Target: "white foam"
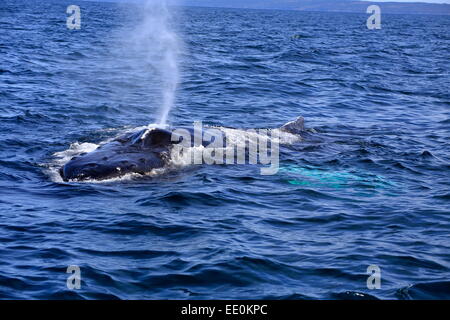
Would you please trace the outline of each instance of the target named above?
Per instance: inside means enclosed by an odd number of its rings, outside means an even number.
[[[160,129],[167,129],[170,127],[166,124],[157,124],[153,123],[143,127],[140,127],[142,128],[137,130],[147,129],[146,130],[142,136],[141,135],[141,140],[144,140],[149,133],[150,132],[155,129],[159,128]],[[137,131],[136,128],[135,130]]]
[[[79,154],[88,153],[94,151],[100,146],[99,144],[89,143],[82,143],[76,142],[72,143],[68,149],[63,151],[57,152],[53,154],[54,160],[47,167],[47,173],[50,177],[52,181],[60,183],[63,182],[62,178],[59,173],[59,168],[60,168],[74,157],[81,155]]]
[[[227,144],[222,149],[224,156],[228,152],[232,152],[237,148],[245,148],[248,143],[252,143],[257,144],[259,140],[264,139],[272,143],[282,144],[284,145],[297,143],[303,139],[299,136],[277,129],[267,129],[259,131],[258,129],[252,130],[247,130],[219,127],[209,127],[223,132]],[[203,163],[213,163],[214,161],[210,153],[204,153],[205,147],[204,145],[183,148],[183,153],[180,154],[176,148],[173,149],[170,156],[170,165],[177,167],[187,167],[193,165],[193,158],[203,159]],[[208,131],[208,127],[204,129]]]
[[[284,145],[288,144],[288,145],[296,143],[301,141],[301,137],[285,131],[283,131],[277,128],[275,129],[264,129],[260,131],[259,129],[247,130],[229,128],[221,127],[215,127],[224,132],[228,140],[235,144],[241,145],[246,142],[247,137],[250,141],[250,142],[257,143],[258,139],[269,137],[269,141]],[[266,133],[262,133],[263,130]]]
[[[117,182],[123,182],[130,181],[144,177],[156,177],[166,172],[168,170],[165,168],[159,168],[157,169],[153,169],[149,172],[148,172],[143,175],[139,173],[128,173],[121,176],[102,180],[88,179],[81,181],[72,181],[70,182],[82,183],[86,183],[105,184]]]

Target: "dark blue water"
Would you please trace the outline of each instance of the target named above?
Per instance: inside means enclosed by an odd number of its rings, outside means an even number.
[[[66,2],[2,1],[0,7],[0,298],[118,298],[127,299],[288,298],[301,299],[382,298],[386,299],[450,298],[450,152],[450,18],[446,16],[383,15],[381,30],[368,31],[365,14],[345,14],[186,8],[177,13],[177,29],[184,43],[181,60],[182,78],[170,119],[172,126],[188,125],[197,119],[212,125],[248,128],[274,128],[302,114],[308,127],[318,131],[302,142],[282,147],[279,174],[261,177],[258,165],[199,166],[156,177],[99,183],[62,183],[55,173],[59,155],[112,138],[125,131],[154,122],[160,106],[159,85],[146,59],[124,45],[127,32],[136,28],[140,10],[124,5],[76,1],[82,9],[82,30],[66,29]],[[79,291],[66,288],[68,265],[79,265],[82,281]],[[369,290],[366,285],[368,265],[378,265],[381,270],[381,289]]]

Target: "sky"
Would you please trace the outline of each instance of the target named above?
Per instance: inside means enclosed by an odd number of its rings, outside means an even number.
[[[450,0],[415,0],[417,1],[411,0],[373,0],[371,1],[377,2],[418,2],[435,3],[445,3],[450,4]],[[371,0],[362,0],[365,1],[369,1]]]

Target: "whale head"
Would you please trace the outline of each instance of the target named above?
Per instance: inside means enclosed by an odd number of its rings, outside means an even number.
[[[169,149],[173,142],[171,141],[172,133],[163,129],[155,128],[153,129],[146,129],[130,134],[122,136],[112,141],[101,146],[94,151],[73,158],[60,169],[60,174],[64,181],[104,180],[122,176],[128,173],[135,173],[144,175],[154,169],[161,168],[167,163],[168,159]]]

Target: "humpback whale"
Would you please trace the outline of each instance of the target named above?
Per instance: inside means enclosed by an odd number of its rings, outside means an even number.
[[[145,175],[153,170],[167,166],[171,159],[171,148],[180,141],[175,132],[160,128],[153,128],[151,129],[143,129],[136,132],[125,134],[109,142],[102,145],[92,152],[81,154],[73,158],[59,169],[59,173],[64,181],[104,180],[119,177],[131,173]],[[296,120],[289,122],[282,126],[279,130],[296,135],[301,135],[305,130],[303,117],[298,117]],[[205,141],[201,141],[204,146]]]

